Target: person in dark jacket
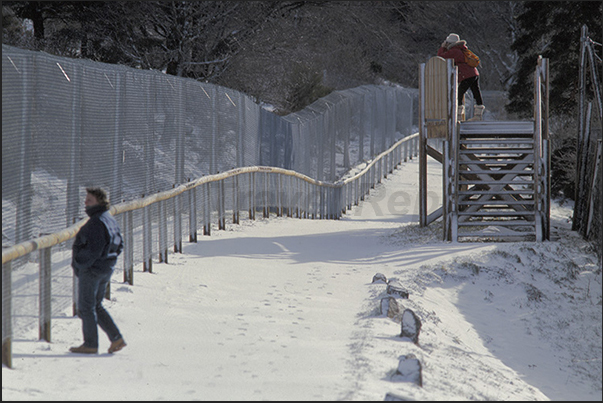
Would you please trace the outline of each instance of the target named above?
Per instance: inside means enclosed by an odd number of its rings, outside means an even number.
[[[86,354],[96,354],[98,350],[98,325],[107,335],[111,343],[107,352],[111,353],[121,350],[126,344],[119,330],[108,312],[104,309],[102,302],[116,263],[117,259],[123,248],[123,241],[118,224],[109,211],[110,204],[106,192],[100,188],[86,188],[85,208],[89,219],[79,231],[76,236],[72,249],[72,267],[78,280],[78,292],[77,301],[78,315],[82,321],[84,343],[80,346],[70,348],[70,352]]]
[[[451,33],[441,45],[438,50],[437,55],[445,59],[453,59],[455,64],[458,68],[458,80],[459,84],[458,91],[458,110],[459,122],[464,114],[465,110],[463,103],[463,98],[467,90],[471,89],[475,101],[474,112],[474,117],[470,120],[482,120],[485,107],[483,103],[481,92],[479,85],[479,72],[477,68],[468,65],[465,60],[463,49],[467,49],[466,40],[461,40],[458,34]]]

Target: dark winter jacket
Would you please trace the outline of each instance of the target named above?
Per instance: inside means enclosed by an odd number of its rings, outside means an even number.
[[[480,75],[476,67],[472,67],[465,63],[465,59],[463,49],[467,49],[464,41],[460,41],[453,45],[448,49],[440,47],[437,53],[437,55],[445,59],[454,59],[454,63],[458,68],[458,83],[468,78]]]
[[[112,270],[115,265],[117,258],[123,248],[123,241],[118,224],[105,206],[101,205],[86,207],[86,212],[90,218],[79,231],[76,236],[72,249],[72,266],[76,275],[82,270],[88,269],[102,271]]]

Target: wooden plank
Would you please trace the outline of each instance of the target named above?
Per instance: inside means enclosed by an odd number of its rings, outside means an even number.
[[[439,218],[443,216],[443,207],[440,207],[431,213],[427,216],[427,225],[428,225],[433,222]]]
[[[429,145],[427,143],[426,148],[427,155],[431,156],[433,158],[440,163],[443,163],[443,156],[440,152]]]
[[[448,130],[447,126],[448,114],[448,105],[447,64],[444,58],[438,57],[433,57],[426,63],[425,70],[425,121],[428,122],[427,127],[427,138],[446,138]]]

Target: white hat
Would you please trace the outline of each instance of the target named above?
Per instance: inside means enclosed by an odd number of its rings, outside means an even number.
[[[452,33],[446,38],[446,42],[450,44],[452,44],[456,43],[460,41],[460,39],[459,35]]]

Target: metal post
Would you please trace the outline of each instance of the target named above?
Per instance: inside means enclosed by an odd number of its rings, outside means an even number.
[[[123,260],[124,264],[124,281],[133,286],[133,245],[134,247],[133,238],[133,211],[128,211],[123,214],[123,223],[124,245],[124,256]]]
[[[269,209],[268,192],[269,186],[268,182],[269,180],[269,174],[266,172],[264,175],[264,193],[263,197],[264,207],[263,212],[264,218],[269,218]]]
[[[195,187],[188,191],[189,205],[189,242],[197,243],[197,209],[196,198],[197,188]]]
[[[168,257],[167,224],[167,210],[166,206],[167,200],[163,200],[158,202],[158,225],[159,261],[163,263],[168,263]]]
[[[449,204],[450,198],[449,194],[450,184],[450,168],[449,146],[450,142],[444,139],[443,144],[443,194],[442,212],[443,234],[443,241],[450,241],[449,222]]]
[[[147,206],[142,209],[143,219],[143,272],[152,272],[152,259],[151,255],[152,247],[151,249],[152,241],[152,232],[150,215],[149,208],[152,206]]]
[[[2,364],[12,369],[12,262],[10,261],[2,265],[2,345]]]
[[[426,146],[427,136],[425,124],[425,110],[426,106],[425,81],[425,64],[420,64],[419,79],[419,151],[419,223],[420,227],[425,227],[427,224],[427,171],[426,167],[427,161]]]
[[[210,174],[217,174],[216,152],[216,148],[218,131],[218,121],[217,116],[218,112],[217,107],[217,91],[214,85],[211,92],[212,96],[212,112],[211,116],[212,126],[211,139],[210,150],[211,154],[210,161]]]
[[[249,206],[249,219],[254,220],[255,220],[255,212],[256,208],[255,204],[256,198],[256,177],[255,172],[251,172],[250,175],[250,185]]]
[[[550,162],[550,141],[545,139],[543,142],[543,183],[544,187],[543,214],[543,240],[550,240],[550,170],[549,166]]]
[[[211,199],[211,195],[210,188],[211,184],[212,183],[208,182],[203,185],[205,189],[205,194],[204,213],[204,235],[209,236],[211,235],[211,205],[210,201]]]
[[[240,199],[239,196],[239,175],[237,175],[232,179],[234,180],[233,193],[233,224],[239,224]]]
[[[124,91],[124,86],[121,85],[121,75],[117,72],[115,75],[115,88],[113,88],[115,95],[114,121],[113,140],[112,172],[111,189],[110,197],[115,202],[122,199],[123,167],[123,145],[122,114],[123,107],[122,100],[122,95]]]
[[[66,227],[75,223],[81,201],[79,195],[79,177],[81,162],[81,153],[80,140],[82,136],[81,118],[82,114],[81,96],[82,88],[80,81],[78,67],[74,66],[71,78],[72,87],[71,112],[71,129],[69,139],[69,175],[67,183],[67,196]]]
[[[49,342],[51,341],[51,262],[51,248],[44,248],[39,251],[39,322],[39,339]]]
[[[174,253],[182,253],[182,207],[181,203],[182,201],[180,193],[173,198],[174,202],[174,214],[173,218],[174,228]]]
[[[218,221],[219,230],[225,230],[225,193],[224,180],[220,180],[218,183],[219,187],[218,199],[218,203],[219,223]]]

